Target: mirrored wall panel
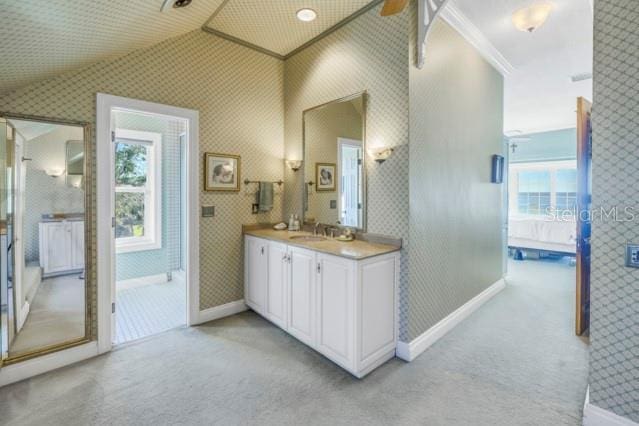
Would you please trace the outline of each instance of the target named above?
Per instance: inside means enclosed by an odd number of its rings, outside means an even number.
[[[304,219],[306,223],[319,223],[365,230],[366,214],[365,155],[365,128],[366,106],[365,93],[337,100],[311,109],[304,112],[304,158],[305,190],[303,195],[305,212]]]
[[[86,253],[85,183],[86,179],[85,154],[85,126],[21,118],[5,117],[0,119],[0,168],[1,203],[0,208],[0,299],[2,311],[2,360],[6,363],[39,354],[82,341],[87,338]]]

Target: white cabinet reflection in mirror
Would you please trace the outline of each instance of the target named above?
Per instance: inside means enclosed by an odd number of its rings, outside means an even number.
[[[80,271],[84,269],[84,221],[64,221],[39,222],[39,243],[40,265],[43,269],[44,276],[75,271]]]
[[[395,252],[359,260],[348,259],[251,236],[245,236],[245,302],[253,310],[336,363],[357,377],[361,378],[394,356],[397,340],[397,315],[399,268],[399,253]]]

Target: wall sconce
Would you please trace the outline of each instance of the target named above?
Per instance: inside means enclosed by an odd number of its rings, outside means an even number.
[[[369,150],[369,154],[373,157],[376,162],[380,164],[387,160],[392,154],[394,150],[392,149],[394,148],[379,148],[375,149],[371,149]]]
[[[299,170],[302,164],[302,161],[300,160],[285,160],[285,164],[292,170],[295,172]]]
[[[57,178],[60,177],[64,173],[64,169],[45,169],[45,173],[49,176],[53,178]]]

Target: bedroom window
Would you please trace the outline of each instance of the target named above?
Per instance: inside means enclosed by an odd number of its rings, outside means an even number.
[[[519,171],[518,203],[518,212],[522,214],[528,214],[539,215],[545,213],[551,205],[551,187],[550,172],[545,170]]]
[[[577,178],[576,161],[562,161],[531,163],[512,163],[509,168],[510,184],[509,192],[510,196],[510,205],[509,209],[512,214],[544,216],[555,211],[563,216],[574,214],[576,210],[577,188]]]
[[[569,211],[576,212],[577,183],[577,169],[560,169],[556,171],[556,209],[559,211]]]
[[[161,134],[157,133],[135,131],[123,129],[116,129],[114,144],[115,168],[114,172],[115,184],[115,230],[116,252],[121,253],[157,249],[161,248]]]

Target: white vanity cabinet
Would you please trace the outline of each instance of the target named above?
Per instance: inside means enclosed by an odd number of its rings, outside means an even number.
[[[362,377],[395,355],[397,332],[399,264],[399,255],[397,251],[359,260],[347,258],[247,235],[245,239],[245,302],[250,308],[358,377]]]
[[[51,221],[51,222],[39,222],[39,251],[40,265],[43,269],[43,275],[68,273],[84,269],[84,221]]]

